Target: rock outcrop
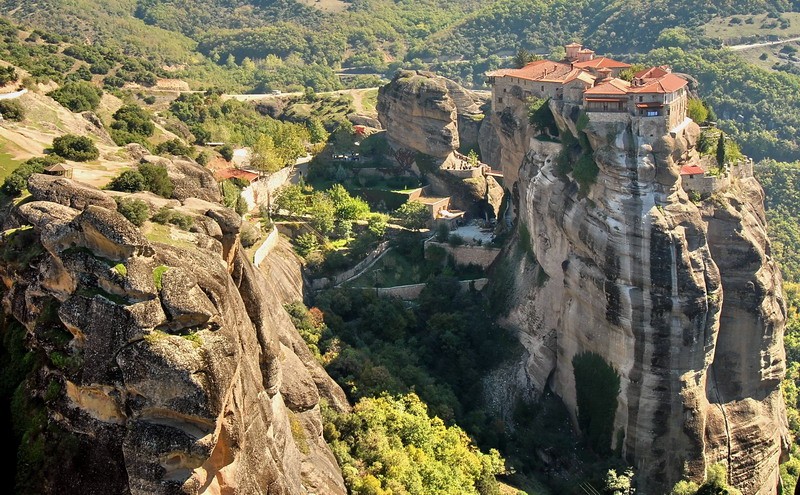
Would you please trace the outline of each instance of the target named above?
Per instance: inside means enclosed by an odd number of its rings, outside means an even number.
[[[53,454],[28,466],[31,481],[44,493],[130,493],[134,494],[211,493],[342,494],[346,492],[338,465],[322,437],[320,396],[338,411],[349,407],[343,392],[314,360],[283,309],[282,302],[263,274],[254,268],[238,241],[238,216],[218,205],[203,209],[216,190],[184,202],[180,208],[206,219],[205,234],[186,234],[188,239],[213,239],[222,249],[151,241],[116,210],[114,200],[101,191],[68,180],[33,176],[30,182],[32,201],[20,205],[11,217],[2,245],[6,256],[0,267],[4,288],[3,306],[7,325],[21,325],[37,363],[20,390],[33,415],[44,418],[46,428],[34,430],[44,450]],[[197,197],[205,175],[189,162],[169,171],[173,179],[179,171],[186,179],[185,193]]]
[[[390,148],[390,155],[404,171],[413,171],[427,177],[431,194],[451,197],[452,206],[476,216],[496,216],[502,200],[502,189],[494,178],[486,175],[480,167],[468,170],[466,158],[457,151],[463,149],[477,148],[484,119],[483,111],[487,103],[487,97],[476,92],[468,90],[453,81],[426,71],[413,71],[405,70],[397,73],[391,82],[379,89],[377,108],[379,120],[386,131],[386,138]]]
[[[669,132],[623,116],[611,122],[590,117],[584,131],[599,171],[593,184],[581,187],[557,164],[562,144],[535,139],[521,116],[508,112],[492,116],[482,141],[487,162],[502,164],[507,188],[514,193],[519,241],[508,250],[504,270],[515,280],[506,323],[515,328],[528,352],[524,365],[526,376],[519,380],[522,391],[553,389],[562,399],[584,433],[605,439],[602,448],[617,449],[636,469],[641,493],[666,493],[683,476],[701,482],[710,463],[725,462],[731,482],[747,495],[778,493],[780,460],[788,448],[787,426],[780,382],[784,373],[783,329],[785,313],[779,269],[771,258],[763,211],[763,193],[755,178],[735,179],[730,189],[693,203],[681,187],[680,166],[698,159],[693,149],[699,130],[691,122]],[[592,426],[592,401],[578,396],[576,362],[588,355],[598,357],[619,376],[619,392],[600,399],[617,404],[610,424]],[[550,102],[560,129],[579,137],[577,108]],[[531,256],[519,255],[529,245]]]

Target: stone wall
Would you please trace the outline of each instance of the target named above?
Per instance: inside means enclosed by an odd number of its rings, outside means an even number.
[[[354,278],[359,275],[382,257],[389,249],[389,241],[384,241],[363,260],[352,268],[346,271],[331,277],[325,277],[312,280],[311,285],[312,290],[321,290],[342,284]]]
[[[389,297],[395,297],[404,300],[416,300],[426,285],[424,284],[415,284],[391,287],[375,288],[366,288],[363,290],[375,290],[379,295]],[[488,283],[488,278],[482,278],[473,280],[460,281],[461,291],[468,291],[473,283],[475,290],[481,291]]]
[[[271,198],[274,198],[277,191],[289,182],[291,176],[293,171],[293,167],[286,167],[270,175],[261,177],[242,190],[241,194],[247,203],[248,209],[253,210],[263,205],[267,205]]]
[[[469,245],[453,246],[447,243],[443,243],[432,240],[428,240],[425,244],[426,254],[429,246],[437,246],[443,249],[450,255],[452,255],[457,265],[467,265],[471,264],[478,265],[485,269],[489,267],[495,260],[499,254],[501,250],[497,248],[485,246],[477,246]]]
[[[272,250],[277,244],[279,235],[277,227],[273,227],[272,231],[270,233],[255,253],[254,256],[254,264],[257,269],[266,257]]]

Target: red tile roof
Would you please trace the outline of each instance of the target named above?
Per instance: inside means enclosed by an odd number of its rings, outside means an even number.
[[[566,47],[582,47],[582,44],[574,42],[571,43],[565,46]]]
[[[630,83],[621,79],[613,78],[594,87],[587,90],[584,94],[588,96],[595,95],[627,95],[630,89]]]
[[[661,94],[672,93],[688,85],[688,81],[681,77],[671,73],[667,73],[666,75],[656,79],[651,79],[649,78],[641,80],[642,85],[633,86],[629,89],[631,93],[659,93]]]
[[[539,60],[530,63],[520,69],[500,69],[486,73],[490,77],[498,77],[507,76],[534,81],[545,80],[555,80],[563,77],[572,71],[572,66],[558,62],[554,62],[547,60]]]
[[[623,69],[631,67],[631,65],[626,63],[617,61],[606,57],[596,57],[591,60],[573,63],[573,67],[584,69],[592,68],[597,69],[603,68],[614,69],[618,68]]]
[[[260,176],[256,173],[247,171],[239,169],[231,168],[227,168],[229,169],[218,170],[215,175],[218,180],[220,181],[233,178],[238,178],[246,180],[251,182]]]
[[[699,174],[704,175],[705,171],[700,167],[696,165],[683,165],[679,174],[684,175],[692,175]]]
[[[660,78],[670,73],[669,67],[665,66],[661,66],[655,67],[655,66],[648,69],[643,70],[639,72],[634,75],[635,78],[654,79]]]

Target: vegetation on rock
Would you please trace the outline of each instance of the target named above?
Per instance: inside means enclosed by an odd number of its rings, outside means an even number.
[[[53,152],[57,155],[66,159],[76,161],[90,161],[99,158],[99,151],[92,140],[88,137],[71,134],[67,134],[53,139],[52,146]]]

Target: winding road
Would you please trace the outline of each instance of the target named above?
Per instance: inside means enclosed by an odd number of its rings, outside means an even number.
[[[760,47],[777,45],[800,40],[800,37],[795,37],[787,39],[777,41],[749,44],[737,45],[727,46],[732,51],[743,51],[748,49]]]

